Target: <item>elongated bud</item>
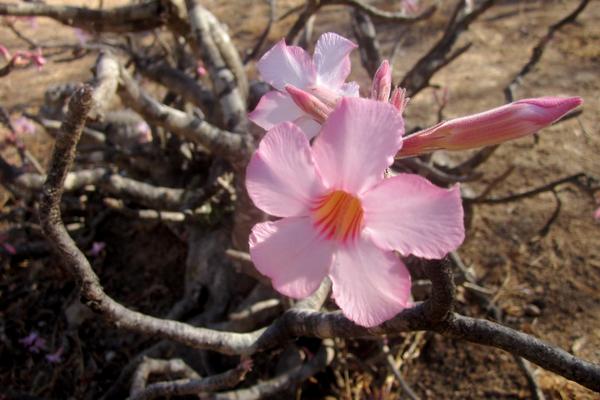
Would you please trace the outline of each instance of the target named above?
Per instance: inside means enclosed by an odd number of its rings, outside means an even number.
[[[462,150],[497,144],[532,134],[556,121],[573,109],[582,104],[583,100],[579,97],[543,97],[539,98],[521,100],[481,113],[446,121],[425,130],[416,133],[404,139],[402,148],[397,156],[404,157],[412,156],[440,149],[451,150]]]
[[[398,87],[396,87],[391,95],[390,102],[402,115],[406,107],[411,99],[406,96],[406,89]]]
[[[332,109],[329,107],[315,96],[310,93],[296,87],[288,84],[285,89],[296,104],[300,109],[312,117],[316,121],[321,124],[324,123]]]
[[[379,101],[383,101],[387,102],[389,98],[391,90],[391,69],[388,60],[384,60],[380,66],[377,70],[373,78],[371,93],[371,98]]]

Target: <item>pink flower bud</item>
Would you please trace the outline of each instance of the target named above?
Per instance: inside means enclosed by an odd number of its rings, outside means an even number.
[[[310,116],[316,121],[321,124],[323,124],[332,110],[331,108],[318,98],[310,93],[291,85],[286,85],[285,89],[299,108]]]
[[[390,102],[402,115],[411,98],[406,97],[406,89],[397,87],[392,91]]]
[[[541,97],[543,98],[524,99],[490,110],[481,113],[446,121],[432,127],[416,133],[404,139],[403,146],[397,156],[404,157],[413,156],[441,149],[452,150],[461,150],[493,145],[532,134],[556,121],[573,109],[582,104],[583,100],[579,97]]]
[[[387,102],[389,98],[391,89],[391,69],[388,60],[384,60],[380,66],[377,70],[373,78],[371,93],[371,99]]]

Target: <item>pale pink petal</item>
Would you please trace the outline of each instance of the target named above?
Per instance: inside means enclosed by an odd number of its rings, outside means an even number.
[[[365,230],[370,233],[373,240],[381,248],[399,251],[402,255],[412,254],[419,257],[430,258],[442,258],[449,252],[456,249],[464,240],[464,232],[463,211],[460,193],[458,186],[448,189],[439,188],[421,176],[410,174],[401,174],[385,180],[362,196]]]
[[[273,287],[282,294],[294,298],[303,298],[313,293],[327,274],[331,265],[335,242],[322,240],[314,227],[310,217],[301,217],[299,218],[287,218],[274,222],[266,222],[255,225],[250,236],[249,244],[251,258],[259,272],[272,279]]]
[[[267,213],[279,217],[284,217],[308,215],[313,201],[324,193],[325,189],[316,171],[308,140],[300,128],[291,123],[282,123],[268,131],[251,159],[246,172],[246,186],[248,193],[256,206]]]
[[[321,124],[320,124],[311,118],[307,116],[303,116],[295,120],[294,119],[294,124],[298,125],[306,135],[309,140],[317,135],[321,129]]]
[[[263,79],[274,87],[279,90],[284,90],[285,84],[290,84],[300,88],[303,88],[315,82],[316,78],[316,74],[312,59],[302,48],[295,46],[287,46],[283,38],[261,58],[257,64],[258,69]]]
[[[403,120],[395,108],[389,104],[372,100],[346,97],[341,99],[338,105],[330,115],[323,127],[313,146],[314,157],[324,181],[327,186],[353,194],[357,194],[369,189],[382,179],[385,169],[393,162],[394,156],[401,146],[404,127]]]
[[[359,84],[353,81],[351,82],[345,83],[340,87],[339,92],[341,96],[350,97],[359,97]]]
[[[293,121],[305,114],[294,102],[289,95],[278,91],[271,91],[262,96],[257,106],[252,112],[248,114],[249,119],[262,128],[267,130],[280,123]]]
[[[332,89],[337,89],[342,85],[350,73],[351,65],[349,53],[358,46],[346,38],[334,33],[328,32],[320,36],[315,47],[313,58],[316,69],[317,77],[317,84],[329,86]]]
[[[367,236],[364,235],[348,246],[339,247],[336,252],[330,275],[333,285],[333,298],[346,316],[360,326],[371,327],[376,326],[393,317],[403,309],[410,306],[411,282],[409,273],[399,258],[391,251],[385,251],[378,248]]]

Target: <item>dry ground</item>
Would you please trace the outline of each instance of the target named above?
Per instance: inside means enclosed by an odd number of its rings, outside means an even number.
[[[459,251],[468,265],[473,267],[482,285],[496,291],[495,297],[510,325],[532,333],[589,360],[600,362],[600,224],[593,219],[594,199],[571,185],[562,185],[557,192],[562,204],[559,216],[544,236],[540,232],[557,207],[555,198],[550,192],[519,202],[474,207],[468,238]],[[492,196],[509,194],[579,172],[600,176],[600,95],[600,2],[593,1],[575,24],[567,26],[555,36],[539,64],[516,91],[519,98],[553,95],[578,95],[586,99],[582,116],[543,130],[536,145],[531,137],[503,145],[481,169],[485,178],[466,187],[476,193],[512,165],[515,171],[492,192]],[[449,90],[449,102],[444,114],[448,118],[476,112],[504,103],[502,89],[528,59],[532,48],[548,27],[576,7],[576,0],[557,1],[504,1],[484,14],[460,40],[474,42],[472,49],[434,77],[433,82]],[[403,368],[407,380],[423,398],[529,398],[527,383],[508,353],[429,335],[418,358],[407,361]],[[1,369],[0,386],[32,392],[44,397],[81,396],[99,392],[113,377],[130,353],[121,347],[133,344],[139,348],[144,344],[138,338],[99,331],[103,325],[88,325],[79,333],[82,364],[96,366],[71,381],[64,367],[50,367],[41,359],[18,354],[8,369]],[[37,323],[55,326],[56,316],[32,312],[41,306],[61,314],[61,305],[71,288],[69,284],[38,281],[49,274],[43,266],[21,265],[20,269],[5,263],[2,275],[6,292],[0,293],[0,317],[6,318],[6,334],[13,343]],[[0,106],[11,108],[40,106],[43,92],[49,84],[88,79],[93,59],[89,57],[67,64],[53,60],[39,73],[31,69],[15,72],[0,80]],[[146,265],[130,255],[126,263],[118,258],[123,254],[110,252],[97,265],[102,275],[112,277],[107,289],[129,304],[137,304],[140,294],[131,293],[124,282],[132,276],[157,286],[155,297],[146,298],[139,307],[154,311],[152,298],[164,308],[178,297],[179,279],[160,270],[161,265]],[[440,13],[431,20],[408,29],[387,24],[378,25],[384,54],[389,55],[397,40],[403,44],[394,61],[394,76],[398,80],[435,40],[447,14]],[[214,0],[205,2],[227,24],[240,48],[248,48],[266,21],[267,9],[263,2],[240,0],[225,2]],[[383,375],[387,374],[384,364],[368,370],[349,360],[350,372],[340,383],[330,374],[319,374],[318,379],[331,379],[331,395],[349,398],[346,389],[365,397],[376,396]],[[549,398],[600,398],[586,389],[543,370],[538,370],[539,383]],[[409,126],[427,126],[437,121],[433,89],[426,89],[411,102],[406,116]],[[75,42],[72,31],[42,18],[36,31],[21,23],[24,32],[42,43]],[[351,36],[348,12],[342,7],[324,9],[316,19],[315,36],[330,29]],[[41,133],[27,143],[42,160],[49,139]],[[0,42],[10,48],[24,44],[9,31],[0,26]],[[352,77],[368,88],[368,78],[354,54]],[[293,17],[277,23],[268,39],[273,43],[285,33]],[[109,226],[99,233],[117,249],[120,238]],[[137,245],[152,249],[154,230],[138,240]],[[170,238],[163,248],[184,247],[166,231],[160,236]],[[131,266],[131,271],[107,271],[111,262]],[[280,13],[298,1],[279,1]],[[181,264],[181,259],[174,255],[168,265]],[[470,305],[470,312],[481,315],[482,310]],[[46,295],[55,303],[49,305],[43,302]],[[50,368],[56,368],[52,374],[39,375]],[[533,304],[541,313],[531,313]],[[15,322],[20,312],[23,320]],[[38,382],[51,376],[51,381]],[[449,155],[458,159],[465,155]]]

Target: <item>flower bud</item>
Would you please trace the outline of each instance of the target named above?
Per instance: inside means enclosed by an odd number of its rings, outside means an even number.
[[[403,147],[397,156],[408,157],[441,149],[450,150],[462,150],[498,144],[534,133],[559,119],[570,111],[583,103],[581,97],[541,97],[543,98],[526,99],[520,100],[497,108],[473,115],[446,121],[405,138],[403,142]]]
[[[388,60],[384,60],[380,66],[377,70],[373,78],[371,93],[371,99],[387,102],[389,98],[391,89],[391,69]]]
[[[310,93],[289,84],[284,87],[285,89],[298,107],[310,116],[316,121],[321,124],[324,123],[332,109],[318,98]]]
[[[406,97],[406,89],[397,87],[392,91],[390,102],[402,115],[411,98]]]

